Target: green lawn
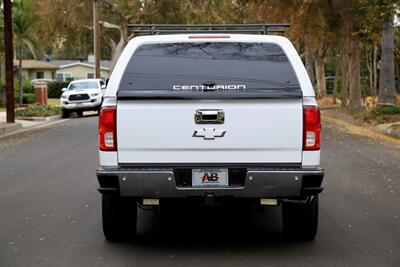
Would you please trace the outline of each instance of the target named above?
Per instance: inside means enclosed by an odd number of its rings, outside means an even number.
[[[50,105],[59,106],[60,104],[60,99],[58,98],[49,98],[48,101],[48,105]]]

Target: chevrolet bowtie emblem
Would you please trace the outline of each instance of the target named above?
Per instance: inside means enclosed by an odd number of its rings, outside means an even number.
[[[214,140],[216,136],[217,137],[222,137],[225,135],[226,131],[227,130],[217,130],[214,128],[203,128],[203,130],[195,130],[193,137],[202,137],[206,140]]]

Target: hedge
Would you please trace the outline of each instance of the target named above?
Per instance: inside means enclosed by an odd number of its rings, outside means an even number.
[[[26,103],[35,103],[36,101],[36,97],[34,93],[27,93],[23,95],[24,104],[26,100]]]
[[[69,82],[50,82],[52,83],[48,83],[48,97],[51,98],[60,98],[62,93],[62,88],[67,88]]]
[[[385,115],[400,114],[400,106],[379,106],[372,110],[378,114],[383,115]]]
[[[23,96],[23,104],[28,104],[35,103],[36,99],[36,97],[34,93],[24,93]],[[15,103],[19,103],[19,95],[14,95],[14,97]]]

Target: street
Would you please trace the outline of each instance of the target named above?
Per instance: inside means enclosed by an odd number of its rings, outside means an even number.
[[[333,121],[325,120],[323,126],[322,165],[326,171],[324,183],[325,190],[320,196],[320,224],[318,234],[314,242],[296,242],[285,239],[281,232],[280,207],[271,207],[262,212],[240,206],[236,209],[223,209],[219,207],[187,209],[167,215],[139,209],[138,240],[131,242],[112,243],[105,241],[102,231],[100,197],[95,171],[98,165],[97,144],[97,116],[88,116],[81,118],[72,118],[67,121],[0,140],[0,266],[231,266],[400,266],[400,142],[383,141],[362,136],[359,130],[345,131]]]

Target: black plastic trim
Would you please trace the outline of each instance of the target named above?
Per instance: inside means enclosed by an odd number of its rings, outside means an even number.
[[[156,163],[158,164],[151,163],[147,164],[143,163],[136,164],[128,163],[120,163],[118,169],[124,170],[125,169],[129,169],[133,168],[138,169],[147,169],[149,168],[154,169],[177,168],[182,168],[180,167],[189,168],[209,167],[230,168],[249,168],[272,169],[301,169],[302,167],[301,163],[270,163],[272,164],[264,163]]]
[[[129,29],[133,29],[133,32],[137,34],[147,34],[152,35],[178,33],[246,33],[261,34],[265,35],[271,33],[283,33],[285,28],[289,27],[291,24],[283,23],[278,24],[129,24],[127,25]]]
[[[321,186],[318,186],[314,187],[309,187],[305,188],[303,187],[301,191],[301,195],[304,196],[309,196],[316,195],[322,192],[325,189]]]
[[[98,188],[98,191],[102,194],[110,194],[119,195],[120,193],[120,192],[119,188],[111,188],[102,187]]]
[[[117,100],[139,100],[172,99],[302,99],[302,92],[300,88],[294,88],[289,90],[285,89],[263,90],[265,91],[260,92],[260,90],[254,90],[252,91],[248,90],[244,92],[204,92],[182,91],[174,91],[170,89],[166,90],[156,90],[148,89],[144,90],[134,89],[126,89],[120,88],[117,93]]]
[[[260,165],[256,164],[235,165],[231,164],[215,164],[213,165],[222,168],[228,168],[231,172],[236,170],[242,173],[233,180],[235,180],[233,185],[243,186],[243,180],[247,172],[268,171],[279,173],[299,173],[302,177],[300,193],[300,197],[304,197],[316,195],[322,192],[324,188],[321,186],[324,175],[324,170],[320,168],[306,168],[291,166],[274,165],[272,166],[264,164]],[[123,173],[127,174],[141,171],[145,172],[150,171],[173,172],[175,177],[175,185],[180,188],[190,187],[190,179],[184,178],[182,176],[182,171],[188,171],[192,168],[207,167],[214,167],[209,164],[191,164],[185,164],[185,166],[178,166],[174,163],[172,167],[167,168],[158,164],[151,164],[151,166],[143,166],[143,164],[139,167],[128,166],[122,167],[107,167],[98,169],[96,172],[100,186],[99,192],[103,194],[115,194],[120,195],[119,175]]]

